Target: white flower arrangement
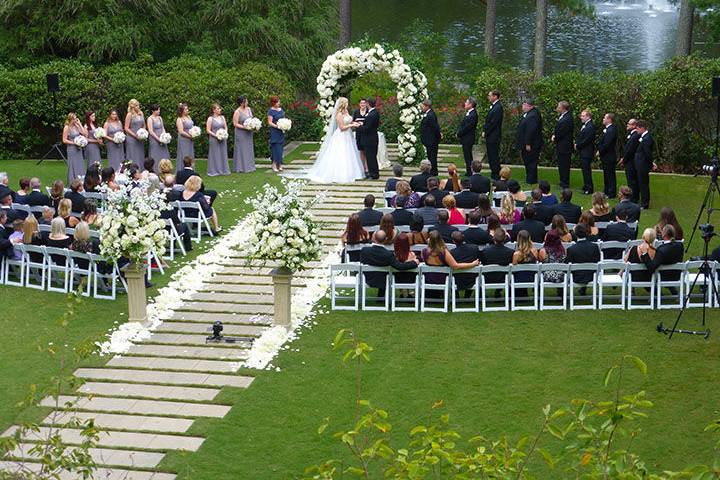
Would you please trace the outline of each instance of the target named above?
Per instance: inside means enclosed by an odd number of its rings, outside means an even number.
[[[415,140],[410,141],[414,136],[415,126],[420,120],[421,110],[420,105],[423,100],[428,97],[426,76],[421,72],[414,71],[404,60],[397,50],[388,52],[378,43],[366,51],[356,47],[340,50],[327,57],[317,78],[317,90],[319,94],[318,111],[325,120],[330,120],[334,107],[334,99],[342,80],[351,75],[362,75],[367,73],[385,71],[398,86],[397,98],[400,109],[400,120],[406,132],[398,137],[399,155],[408,163],[413,161],[417,152]]]
[[[258,131],[260,130],[262,126],[262,122],[258,118],[252,117],[247,119],[243,122],[243,126],[249,130]]]
[[[165,222],[160,216],[161,212],[169,208],[162,195],[158,190],[148,195],[148,181],[142,180],[139,187],[123,186],[118,191],[113,191],[105,187],[103,191],[107,196],[105,204],[105,212],[101,219],[100,234],[100,252],[103,257],[115,263],[122,257],[128,258],[138,264],[142,263],[146,258],[148,252],[153,251],[160,257],[164,254],[168,238]]]
[[[99,140],[106,136],[106,132],[104,128],[100,127],[99,127],[95,129],[93,135],[96,140]]]
[[[136,131],[136,134],[139,140],[143,141],[147,139],[149,137],[149,133],[148,132],[145,128],[141,128]]]
[[[219,128],[215,133],[216,136],[219,141],[222,141],[227,139],[229,135],[228,134],[227,130],[223,128]]]
[[[119,131],[114,134],[112,139],[115,144],[121,144],[125,142],[126,138],[125,132]]]
[[[192,126],[188,131],[188,133],[193,139],[198,137],[201,135],[201,131],[200,127],[196,126]]]
[[[167,144],[166,145],[170,143],[172,139],[172,135],[171,134],[167,132],[162,132],[164,133],[160,134],[159,139],[160,143],[165,144]]]
[[[86,137],[82,135],[77,135],[79,136],[74,137],[73,142],[77,147],[82,148],[86,147],[88,144],[88,140]]]
[[[278,261],[280,265],[294,272],[306,269],[309,262],[318,260],[322,250],[322,243],[319,236],[320,226],[311,213],[311,209],[322,197],[314,197],[311,201],[300,198],[303,182],[283,180],[284,192],[273,186],[265,185],[264,190],[255,197],[246,201],[255,209],[249,218],[252,235],[245,248],[245,253],[249,259],[257,259],[265,261]]]
[[[292,122],[290,119],[286,118],[281,118],[276,122],[277,126],[281,131],[285,132],[289,131],[292,127]]]

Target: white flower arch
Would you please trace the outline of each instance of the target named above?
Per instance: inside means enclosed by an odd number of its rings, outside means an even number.
[[[413,69],[405,62],[398,50],[387,52],[380,44],[376,44],[366,51],[356,47],[340,50],[327,57],[317,78],[317,90],[320,96],[318,107],[319,114],[328,121],[334,109],[334,99],[343,79],[352,74],[362,75],[369,73],[385,71],[397,85],[397,99],[400,109],[400,119],[405,131],[398,136],[399,156],[409,163],[415,159],[417,138],[415,134],[416,125],[420,118],[421,111],[420,106],[421,102],[428,97],[426,76],[421,72]]]

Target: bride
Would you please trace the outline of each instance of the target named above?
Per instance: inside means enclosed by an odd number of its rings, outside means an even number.
[[[363,165],[351,130],[361,125],[353,121],[348,111],[348,98],[340,97],[336,102],[333,115],[330,121],[328,130],[315,162],[308,172],[307,177],[312,181],[322,183],[348,183],[365,177]]]

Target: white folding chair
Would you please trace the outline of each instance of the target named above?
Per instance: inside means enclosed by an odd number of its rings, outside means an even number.
[[[46,286],[46,271],[47,261],[46,248],[43,246],[29,245],[24,245],[25,257],[25,287],[41,290],[44,290]],[[39,279],[39,283],[33,283],[33,280],[36,280]]]
[[[16,211],[21,211],[25,213],[26,217],[32,214],[32,207],[23,204],[11,203],[11,208]]]
[[[684,300],[686,262],[670,265],[663,265],[657,268],[655,272],[656,280],[655,279],[657,301],[656,306],[657,309],[663,309],[682,308]],[[677,291],[674,293],[670,292],[665,298],[674,299],[674,302],[663,304],[663,288],[671,289]]]
[[[360,279],[361,265],[358,263],[345,263],[330,266],[330,284],[331,310],[350,310],[357,311],[359,308],[359,301],[361,288]],[[347,300],[353,299],[352,305],[338,305],[338,300]],[[338,290],[353,290],[353,295],[344,295],[339,293]]]
[[[617,260],[613,261],[604,261],[599,263],[597,279],[598,287],[598,309],[625,309],[627,275],[625,272],[627,264],[622,261]],[[620,303],[605,302],[609,299],[616,298],[618,295],[605,293],[605,288],[620,289],[620,296],[619,294]]]
[[[599,246],[601,257],[601,261],[610,260],[618,260],[622,259],[624,255],[627,250],[627,242],[613,241],[602,241]]]
[[[482,270],[482,266],[477,266],[470,269],[462,270],[455,270],[451,276],[451,286],[450,288],[452,304],[452,310],[455,312],[480,312],[480,301],[481,283],[480,274]],[[476,274],[472,290],[472,306],[466,307],[460,306],[461,300],[457,297],[461,294],[457,287],[456,278],[458,274]],[[466,303],[470,303],[462,299]]]
[[[92,262],[89,254],[70,250],[69,249],[68,254],[70,259],[69,272],[70,275],[69,280],[70,289],[75,289],[76,283],[79,285],[83,278],[84,277],[86,283],[82,295],[88,297],[91,295],[91,286],[93,274]]]
[[[423,264],[420,267],[420,311],[448,312],[449,298],[450,279],[452,272],[449,267],[431,266]],[[434,307],[426,305],[426,291],[437,291],[442,293],[442,307]],[[430,283],[426,281],[426,275],[434,273],[441,274],[446,274],[444,282],[440,283]]]
[[[389,272],[392,270],[388,267],[377,267],[366,265],[362,265],[360,274],[362,279],[361,292],[361,307],[363,310],[374,311],[389,311],[389,299],[390,279]],[[368,288],[374,288],[367,285],[366,275],[373,272],[378,273],[385,272],[385,293],[384,297],[370,297],[383,301],[383,306],[367,306],[367,294]]]
[[[158,254],[153,250],[148,252],[146,260],[147,266],[147,279],[149,282],[152,278],[152,271],[158,271],[162,276],[164,273],[164,268],[162,264],[162,260]]]
[[[520,310],[538,310],[538,302],[539,298],[538,291],[538,278],[539,266],[536,262],[535,264],[520,264],[511,266],[511,275],[510,279],[511,287],[511,311]],[[517,305],[517,300],[519,300],[516,289],[532,289],[532,305]],[[516,280],[515,275],[517,273],[526,273],[527,272],[534,274],[531,281],[520,281]],[[522,297],[522,299],[527,299],[526,297]]]
[[[632,273],[647,275],[649,274],[645,265],[641,264],[630,263],[626,266],[627,282],[627,309],[653,309],[655,305],[655,276],[653,275],[647,280],[639,279],[637,274],[634,278]],[[649,303],[645,302],[640,304],[633,302],[633,298],[639,298],[635,295],[634,288],[641,288],[649,290],[649,295],[644,297]]]
[[[21,252],[20,259],[12,258],[4,258],[3,270],[4,284],[12,286],[25,286],[25,275],[26,267],[24,251],[24,244],[17,244],[13,245],[14,252],[15,251]],[[13,276],[17,278],[17,280],[13,280]]]
[[[389,275],[390,279],[390,311],[418,311],[419,306],[420,294],[419,290],[420,286],[420,269],[413,269],[408,271],[394,272]],[[403,274],[414,274],[414,282],[399,282],[397,276]],[[407,300],[397,296],[396,294],[402,291],[412,291],[413,295]]]
[[[188,226],[192,230],[194,226],[196,233],[195,241],[199,242],[202,236],[203,228],[204,227],[210,237],[214,237],[213,233],[208,220],[201,208],[199,202],[176,201],[174,202],[178,209],[180,220]]]
[[[362,250],[366,246],[369,244],[358,243],[360,244],[345,245],[343,252],[343,263],[352,263],[350,258],[350,254],[354,252],[358,252]]]
[[[64,293],[68,293],[69,289],[69,280],[70,262],[69,251],[70,250],[52,247],[46,247],[47,283],[47,290]],[[59,274],[61,278],[60,282],[63,287],[56,287],[53,282],[53,274],[55,273]]]
[[[709,262],[706,270],[702,269],[704,261],[686,261],[685,288],[685,294],[687,298],[686,307],[690,308],[701,307],[705,306],[710,307],[714,306],[717,300],[713,298],[714,296],[712,290],[713,289],[712,280],[716,266],[716,262]],[[715,289],[720,288],[716,280]],[[701,301],[697,301],[698,297]]]
[[[482,295],[482,311],[508,311],[510,308],[510,298],[509,275],[510,267],[499,265],[484,265],[480,276]],[[487,306],[491,302],[496,303],[496,297],[490,295],[489,291],[501,291],[503,302],[501,306]],[[499,274],[503,276],[503,280],[499,282],[487,280],[486,274]]]
[[[117,292],[117,280],[119,279],[127,292],[127,286],[123,277],[121,276],[117,265],[105,262],[103,258],[94,254],[88,254],[90,258],[91,262],[93,277],[92,283],[93,285],[93,298],[102,299],[115,300]],[[109,294],[99,293],[100,290],[109,291]]]
[[[563,310],[567,309],[567,288],[569,275],[569,265],[561,263],[542,263],[539,269],[539,306],[540,310]],[[545,299],[558,300],[558,296],[546,296],[546,289],[558,290],[562,291],[560,300],[561,304],[547,304]],[[561,281],[546,280],[546,277],[550,274],[561,276]]]
[[[568,287],[570,292],[570,302],[569,306],[570,310],[593,309],[597,309],[597,264],[593,263],[581,263],[579,264],[570,264],[570,274]],[[575,288],[580,288],[591,289],[591,300],[590,304],[580,304],[576,303],[575,292]],[[576,282],[576,276],[578,272],[589,273],[587,272],[592,272],[592,278],[590,282],[586,284]]]

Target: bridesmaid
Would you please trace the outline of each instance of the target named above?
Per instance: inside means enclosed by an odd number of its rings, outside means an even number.
[[[233,114],[233,122],[235,129],[234,158],[234,173],[240,172],[247,173],[255,171],[254,142],[254,135],[253,130],[248,129],[244,126],[244,122],[248,119],[253,117],[252,112],[248,105],[248,99],[244,96],[240,96],[237,100],[238,107]]]
[[[286,116],[281,107],[281,103],[278,96],[270,96],[270,108],[267,113],[267,119],[270,130],[270,146],[272,165],[272,170],[275,172],[283,171],[282,165],[284,144],[285,138],[285,133],[277,127],[277,121]]]
[[[124,143],[120,143],[118,144],[113,141],[113,137],[117,132],[121,132],[124,130],[123,125],[119,118],[118,111],[114,109],[110,111],[109,116],[104,125],[106,133],[105,139],[109,166],[113,168],[118,173],[122,164],[125,160],[125,154]]]
[[[84,175],[87,168],[84,159],[82,149],[74,144],[74,139],[78,136],[83,136],[87,137],[87,131],[83,126],[77,116],[73,111],[67,115],[62,134],[62,142],[66,145],[67,149],[68,175],[68,184],[80,176]]]
[[[84,126],[88,134],[88,143],[84,153],[88,165],[95,163],[101,164],[102,162],[100,147],[103,143],[103,139],[95,139],[96,121],[96,116],[95,112],[89,111],[85,115],[85,124]]]
[[[195,158],[194,147],[194,140],[188,131],[195,125],[192,119],[189,115],[189,109],[186,103],[180,103],[178,107],[176,125],[178,134],[176,162],[176,172],[180,172],[184,166],[183,161],[186,156],[188,156],[194,159]]]
[[[224,129],[227,131],[227,123],[225,117],[221,115],[222,110],[219,104],[214,103],[212,107],[212,115],[207,119],[206,126],[206,130],[209,136],[209,146],[207,176],[229,175],[230,171],[228,162],[227,145],[227,139],[219,140],[216,135],[217,130]]]
[[[154,163],[153,171],[158,172],[158,164],[161,159],[169,159],[169,154],[168,145],[160,142],[160,135],[166,132],[164,126],[163,118],[160,115],[160,107],[157,103],[150,106],[151,114],[147,121],[147,129],[149,133],[149,157],[153,159]]]
[[[124,127],[126,135],[126,148],[125,146],[126,159],[139,166],[143,165],[145,157],[144,141],[138,139],[136,132],[141,128],[145,128],[145,121],[143,113],[140,108],[140,103],[135,99],[131,99],[128,104],[128,110],[125,118]]]

